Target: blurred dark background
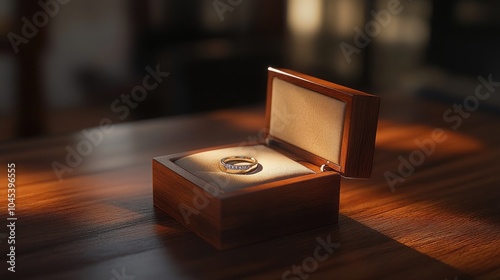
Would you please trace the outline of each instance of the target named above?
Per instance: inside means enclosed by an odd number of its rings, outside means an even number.
[[[186,114],[239,106],[250,106],[264,103],[267,66],[285,67],[376,94],[396,93],[402,97],[414,95],[441,100],[461,100],[474,92],[478,75],[500,77],[500,5],[499,1],[445,0],[393,1],[335,0],[214,0],[192,1],[157,0],[111,0],[107,1],[65,0],[0,0],[0,142],[42,135],[65,133],[99,125],[100,119],[109,118],[115,123],[173,115]],[[148,67],[171,73],[142,100],[129,107],[129,114],[117,111],[118,105],[125,106],[121,95],[130,95],[135,86],[142,85]],[[371,27],[372,34],[361,48],[354,40],[365,27]],[[500,100],[497,95],[488,99],[482,108],[499,112]],[[357,49],[346,57],[341,47],[342,42]],[[399,13],[391,13],[387,7],[399,3]]]

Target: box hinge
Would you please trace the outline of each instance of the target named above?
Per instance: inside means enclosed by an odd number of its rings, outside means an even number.
[[[334,169],[333,169],[329,166],[330,162],[331,161],[326,161],[326,163],[322,165],[321,166],[320,168],[321,172],[330,171],[334,171]]]

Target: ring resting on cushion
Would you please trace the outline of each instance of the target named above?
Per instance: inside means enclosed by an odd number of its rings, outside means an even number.
[[[252,157],[242,156],[232,156],[228,157],[222,158],[219,164],[220,170],[227,173],[232,174],[243,174],[248,173],[256,169],[258,165],[258,160]]]

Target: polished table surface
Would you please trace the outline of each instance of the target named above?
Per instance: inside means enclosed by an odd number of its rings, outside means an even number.
[[[152,157],[224,144],[256,141],[258,131],[265,127],[264,108],[248,108],[112,125],[113,132],[103,132],[103,138],[88,151],[80,144],[87,138],[83,132],[0,144],[2,203],[0,207],[1,228],[0,233],[1,264],[0,279],[246,279],[500,279],[500,135],[499,131],[500,117],[496,114],[478,111],[452,122],[442,117],[453,103],[439,103],[393,95],[383,96],[372,180],[342,180],[339,224],[329,227],[316,229],[226,251],[218,251],[188,231],[171,218],[153,207],[151,165]],[[5,226],[7,213],[7,165],[10,161],[16,164],[16,273],[8,272],[5,259],[8,252]],[[55,161],[65,165],[69,149],[81,150],[86,155],[58,180],[52,166]],[[398,167],[403,175],[391,187],[385,176],[398,173]],[[444,129],[438,143],[430,144],[435,128]],[[418,142],[427,144],[427,154],[419,159]],[[323,242],[335,243],[331,249],[316,250]],[[400,163],[411,160],[414,164],[405,168]]]

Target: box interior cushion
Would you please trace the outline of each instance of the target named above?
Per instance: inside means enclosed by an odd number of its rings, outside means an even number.
[[[188,172],[220,189],[225,192],[265,183],[308,174],[313,174],[314,172],[297,162],[271,149],[264,145],[251,146],[233,147],[213,150],[197,153],[180,158],[175,161],[176,164]],[[254,172],[245,174],[229,174],[224,172],[219,169],[219,164],[221,159],[230,156],[248,156],[256,158],[260,165]]]
[[[345,112],[345,102],[304,88],[274,77],[272,87],[271,113],[270,122],[270,134],[275,137],[293,145],[330,161],[336,164],[340,164],[340,158]]]

